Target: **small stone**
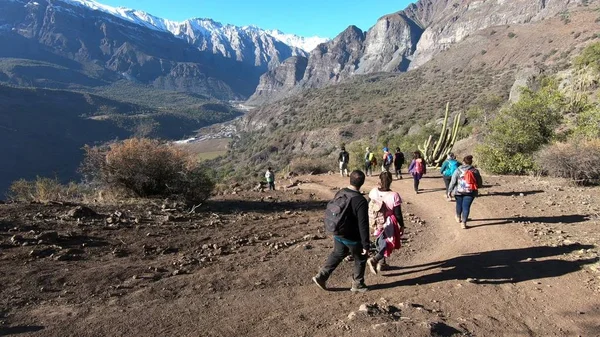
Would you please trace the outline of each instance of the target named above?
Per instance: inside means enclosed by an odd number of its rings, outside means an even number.
[[[81,218],[91,217],[98,216],[96,212],[90,208],[85,206],[77,206],[67,212],[67,216],[78,219]]]
[[[354,312],[350,312],[348,316],[348,319],[351,320],[355,318],[357,314],[357,313],[353,311]]]
[[[361,304],[358,310],[360,312],[368,312],[369,310],[369,305],[365,303],[366,304]]]
[[[477,279],[475,278],[467,278],[466,281],[470,283],[476,283],[477,281]]]
[[[524,197],[526,195],[523,193],[519,193],[520,198],[521,197]]]
[[[35,237],[36,240],[38,240],[51,243],[57,241],[59,237],[58,233],[55,231],[45,231],[47,232],[43,232]]]

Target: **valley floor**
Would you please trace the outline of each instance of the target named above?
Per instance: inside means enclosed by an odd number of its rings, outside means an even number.
[[[472,208],[470,229],[464,230],[454,221],[453,204],[444,199],[442,178],[434,174],[422,180],[422,193],[414,195],[411,178],[393,182],[392,188],[402,193],[407,230],[404,247],[388,260],[392,268],[379,275],[366,275],[370,291],[360,295],[349,292],[352,263],[343,263],[329,280],[330,291],[322,291],[310,281],[333,247],[330,238],[323,233],[322,215],[325,203],[339,187],[345,186],[348,179],[333,175],[299,177],[299,187],[273,192],[237,191],[208,201],[200,214],[189,214],[168,203],[91,207],[102,215],[78,220],[68,212],[74,206],[14,204],[0,205],[0,321],[0,335],[41,336],[377,336],[393,334],[407,336],[600,336],[600,266],[598,262],[600,189],[569,187],[559,182],[528,177],[484,177],[486,186]],[[376,178],[367,178],[366,192],[376,184]]]

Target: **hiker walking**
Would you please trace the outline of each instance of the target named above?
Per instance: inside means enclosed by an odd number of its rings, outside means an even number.
[[[339,153],[338,160],[339,164],[340,174],[342,177],[347,176],[349,176],[348,170],[349,158],[349,153],[346,151],[344,146],[341,147],[341,152]]]
[[[461,164],[456,160],[456,156],[452,153],[449,153],[446,160],[443,163],[440,169],[445,184],[447,199],[449,201],[453,200],[450,194],[449,186],[454,173],[458,168]]]
[[[366,151],[364,159],[365,161],[365,171],[364,173],[368,176],[372,176],[373,160],[374,162],[375,158],[373,153],[371,152],[369,147],[366,147]],[[375,160],[375,165],[376,165],[376,161]]]
[[[454,195],[456,202],[456,213],[455,218],[458,223],[460,223],[463,229],[467,229],[467,221],[470,213],[470,209],[475,197],[478,195],[478,190],[482,185],[482,178],[478,170],[472,166],[473,160],[473,156],[469,155],[463,158],[463,164],[454,173],[451,180],[448,191],[448,196]]]
[[[311,279],[322,289],[326,290],[326,283],[331,274],[347,255],[352,254],[354,261],[354,269],[352,286],[350,290],[354,292],[363,292],[368,291],[364,279],[368,250],[370,246],[368,215],[368,205],[366,200],[359,191],[365,181],[365,174],[359,170],[355,170],[350,175],[350,186],[339,191],[332,201],[328,202],[325,218],[326,230],[333,233],[333,249],[326,262],[317,275]]]
[[[416,194],[418,194],[419,188],[419,183],[425,173],[426,175],[426,166],[425,162],[422,158],[421,154],[418,150],[413,153],[413,159],[410,164],[408,169],[410,174],[412,174],[414,181],[414,190]]]
[[[401,169],[405,162],[405,157],[403,153],[398,146],[395,151],[394,158],[394,163],[396,178],[398,179],[402,179],[401,170]]]
[[[379,176],[380,181],[379,186],[372,189],[369,194],[369,222],[374,228],[374,234],[376,237],[376,255],[366,261],[371,273],[376,274],[384,269],[387,266],[385,258],[390,256],[395,249],[399,249],[401,245],[401,237],[404,231],[404,224],[401,209],[402,200],[399,194],[390,189],[393,178],[391,172],[382,172]]]
[[[269,186],[269,190],[275,190],[275,176],[273,172],[271,167],[268,167],[267,172],[266,170],[265,177],[267,182]]]
[[[394,156],[391,153],[387,147],[384,147],[383,149],[382,168],[382,172],[390,172],[390,168],[393,163]]]

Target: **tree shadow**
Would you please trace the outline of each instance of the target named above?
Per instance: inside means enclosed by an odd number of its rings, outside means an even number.
[[[522,222],[542,223],[557,224],[561,223],[564,224],[570,224],[584,222],[589,221],[590,217],[589,215],[574,214],[572,215],[550,216],[534,217],[523,217],[501,218],[473,219],[469,219],[470,227],[474,228],[479,227],[499,225],[515,223]],[[486,223],[478,224],[472,224],[472,222],[481,222],[486,220]]]
[[[480,194],[479,197],[494,196],[518,196],[522,193],[524,197],[525,196],[537,194],[544,193],[546,192],[542,190],[533,190],[529,191],[521,191],[501,192],[491,192],[484,194]]]
[[[279,202],[272,200],[257,201],[239,200],[214,200],[206,202],[202,209],[226,214],[244,212],[271,213],[278,213],[286,211],[292,211],[296,210],[301,211],[325,210],[327,203],[326,201],[310,201],[312,200],[295,202],[289,201]]]
[[[16,335],[18,334],[31,333],[38,332],[46,328],[43,326],[38,326],[32,325],[30,326],[26,326],[4,327],[0,327],[0,336]]]
[[[494,284],[517,283],[530,280],[561,276],[578,271],[585,265],[597,262],[598,258],[569,261],[554,259],[549,259],[538,261],[536,259],[558,256],[582,249],[590,249],[595,246],[589,245],[574,244],[557,247],[542,246],[519,249],[500,250],[469,254],[464,255],[443,261],[411,266],[405,268],[421,268],[410,272],[389,274],[385,276],[398,276],[435,269],[443,269],[437,272],[386,284],[373,285],[371,289],[386,289],[400,286],[429,284],[452,280],[463,280],[469,278],[474,279],[474,283],[483,284]]]

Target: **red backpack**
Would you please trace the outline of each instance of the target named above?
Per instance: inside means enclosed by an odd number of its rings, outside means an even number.
[[[477,181],[473,172],[473,169],[469,169],[464,171],[461,171],[458,182],[457,187],[457,192],[463,194],[468,194],[477,191],[478,187],[477,185]]]
[[[424,171],[423,162],[422,160],[415,160],[414,172],[418,174],[423,174]]]

